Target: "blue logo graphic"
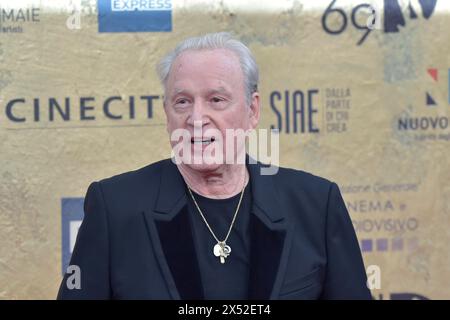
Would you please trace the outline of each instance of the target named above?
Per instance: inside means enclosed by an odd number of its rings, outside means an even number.
[[[427,71],[428,73],[435,82],[438,82],[438,69],[436,68],[428,68]],[[429,106],[436,106],[437,104],[436,102],[429,92],[426,92],[426,105]],[[450,67],[448,70],[448,102],[450,105]]]
[[[397,252],[406,250],[410,252],[416,251],[419,245],[418,237],[413,237],[405,239],[400,237],[396,237],[391,239],[385,238],[368,239],[364,239],[360,240],[360,247],[362,252],[373,252],[377,251],[379,252],[386,251],[397,251]]]
[[[62,198],[61,204],[62,206],[62,268],[62,274],[65,273],[70,262],[70,259],[72,254],[79,228],[83,219],[84,215],[84,211],[83,206],[84,202],[84,198]]]
[[[384,0],[384,29],[386,33],[395,33],[400,31],[399,26],[405,26],[405,22],[404,11],[406,11],[402,9],[398,0]],[[429,19],[433,13],[437,2],[437,0],[419,0],[419,4],[422,10],[422,15],[425,19]],[[418,19],[418,16],[411,4],[411,0],[408,3],[409,19]]]
[[[98,20],[99,32],[168,32],[172,31],[172,0],[98,0]]]

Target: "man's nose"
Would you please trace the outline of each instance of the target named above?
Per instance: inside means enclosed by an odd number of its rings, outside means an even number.
[[[201,101],[195,101],[191,110],[187,123],[190,125],[194,126],[194,122],[198,126],[200,122],[202,126],[203,126],[209,123],[209,117],[207,113],[207,107],[205,103]]]

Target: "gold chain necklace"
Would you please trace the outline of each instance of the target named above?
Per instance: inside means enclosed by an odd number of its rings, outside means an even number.
[[[188,190],[192,198],[194,203],[202,218],[208,229],[214,238],[217,242],[213,249],[213,252],[215,256],[220,258],[220,261],[223,265],[225,262],[225,258],[229,256],[231,252],[231,247],[228,245],[226,243],[231,232],[232,228],[234,224],[240,207],[244,192],[246,186],[244,185],[243,189],[242,189],[239,201],[230,226],[226,236],[223,241],[220,241],[213,231],[196,201],[193,194],[191,190],[188,185]]]

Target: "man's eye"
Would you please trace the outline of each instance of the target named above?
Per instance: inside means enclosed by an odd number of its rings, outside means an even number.
[[[213,101],[211,102],[218,103],[222,101],[223,101],[223,99],[218,97],[213,97],[212,100]]]
[[[176,104],[187,104],[188,103],[187,99],[178,99],[177,101],[176,99]]]

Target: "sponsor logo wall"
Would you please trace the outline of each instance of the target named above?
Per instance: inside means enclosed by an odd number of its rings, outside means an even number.
[[[62,272],[67,268],[83,213],[83,198],[89,184],[93,181],[138,168],[171,155],[162,104],[163,92],[154,70],[157,60],[181,39],[192,35],[223,30],[232,31],[252,49],[260,66],[263,110],[260,128],[280,129],[280,165],[302,169],[338,182],[355,228],[366,265],[380,266],[381,286],[371,290],[376,299],[450,299],[450,253],[447,245],[450,240],[450,150],[450,43],[448,35],[450,8],[446,1],[319,1],[313,5],[308,1],[287,1],[283,5],[250,0],[246,5],[230,1],[204,1],[203,5],[182,1],[159,0],[149,1],[106,0],[102,1],[82,1],[71,7],[53,7],[45,2],[19,6],[0,6],[0,228],[0,281],[3,285],[0,298],[55,298]]]

